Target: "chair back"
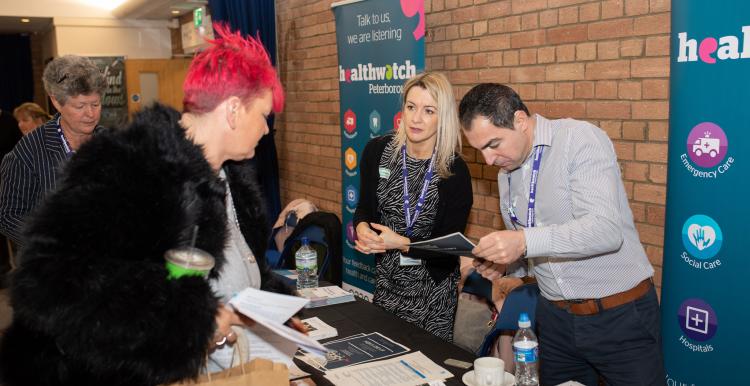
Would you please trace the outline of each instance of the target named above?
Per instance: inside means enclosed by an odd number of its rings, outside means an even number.
[[[539,295],[539,289],[537,283],[526,283],[512,290],[504,300],[502,308],[499,312],[493,330],[486,336],[484,341],[480,350],[479,356],[485,356],[489,355],[493,343],[499,334],[505,330],[510,330],[514,331],[518,329],[518,320],[521,313],[527,313],[531,321],[531,328],[535,331],[536,321],[535,315],[537,299]]]

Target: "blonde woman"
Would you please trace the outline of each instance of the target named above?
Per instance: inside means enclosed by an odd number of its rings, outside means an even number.
[[[13,114],[18,122],[18,126],[23,135],[26,135],[52,118],[45,110],[36,103],[26,102],[14,109]]]
[[[472,203],[471,180],[467,166],[459,154],[461,147],[460,129],[452,86],[443,74],[427,72],[407,80],[402,93],[402,121],[397,133],[375,138],[368,143],[362,155],[360,199],[354,218],[357,236],[356,249],[363,254],[376,254],[377,269],[374,302],[385,309],[447,341],[452,341],[452,330],[457,301],[457,287],[459,280],[458,258],[445,255],[409,252],[409,243],[436,237],[464,230]]]

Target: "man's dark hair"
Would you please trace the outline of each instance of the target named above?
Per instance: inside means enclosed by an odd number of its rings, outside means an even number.
[[[520,110],[529,115],[529,111],[517,93],[511,87],[496,83],[483,83],[472,88],[462,99],[459,106],[459,119],[464,130],[470,130],[472,120],[478,116],[487,117],[496,127],[508,128],[513,129],[514,115],[516,111]]]

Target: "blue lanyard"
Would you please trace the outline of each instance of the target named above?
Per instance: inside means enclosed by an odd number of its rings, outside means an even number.
[[[413,218],[411,212],[408,190],[408,175],[406,159],[406,145],[402,145],[402,166],[403,188],[403,197],[406,226],[406,231],[407,237],[411,237],[413,227],[423,207],[428,187],[433,175],[433,169],[435,157],[435,153],[434,149],[424,180],[423,186],[414,211]]]
[[[75,152],[71,147],[65,137],[60,124],[60,118],[62,117],[58,117],[57,124],[57,131],[63,145],[67,158],[70,158]]]
[[[530,188],[527,215],[527,225],[524,227],[534,227],[535,223],[535,203],[536,189],[543,150],[543,146],[537,145],[535,151],[530,182]],[[517,217],[511,205],[511,174],[508,172],[508,211],[512,222],[517,223],[524,226]]]

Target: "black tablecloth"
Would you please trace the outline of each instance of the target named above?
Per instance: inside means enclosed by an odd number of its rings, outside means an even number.
[[[461,376],[469,370],[448,366],[443,363],[445,359],[452,358],[472,363],[477,356],[441,339],[401,319],[373,304],[358,299],[357,301],[348,303],[304,310],[301,318],[317,317],[338,330],[338,336],[329,340],[344,338],[359,333],[365,333],[378,332],[391,339],[415,351],[420,351],[434,362],[450,371],[455,376],[446,380],[446,385],[462,385]],[[313,380],[319,385],[332,385],[320,372],[298,360],[294,361],[305,371],[312,374]],[[324,344],[329,339],[321,341]]]

